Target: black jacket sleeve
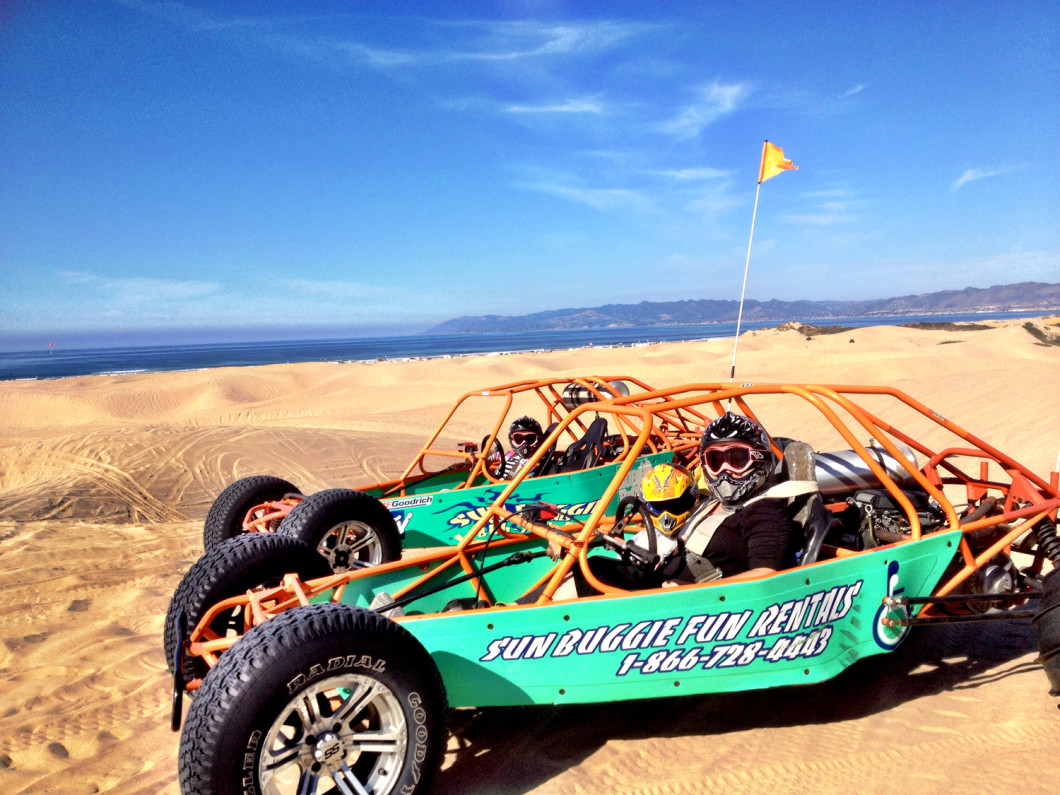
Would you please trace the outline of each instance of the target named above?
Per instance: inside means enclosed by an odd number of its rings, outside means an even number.
[[[786,500],[776,499],[767,499],[756,501],[732,514],[721,523],[707,547],[705,556],[727,577],[757,568],[785,569],[792,564],[795,552],[800,547],[799,528],[786,512]]]

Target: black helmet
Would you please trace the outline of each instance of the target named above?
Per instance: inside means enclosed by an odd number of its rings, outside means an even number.
[[[509,441],[513,450],[523,457],[528,458],[534,453],[543,440],[544,435],[540,424],[535,418],[524,416],[512,421],[509,430]]]
[[[736,504],[747,498],[765,483],[773,469],[775,463],[768,435],[763,427],[756,421],[747,417],[727,412],[706,427],[700,441],[700,460],[706,480],[714,496],[729,505]]]

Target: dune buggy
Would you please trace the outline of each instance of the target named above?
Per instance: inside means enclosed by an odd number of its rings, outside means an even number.
[[[216,498],[205,521],[203,539],[205,549],[245,532],[277,532],[309,543],[327,557],[334,572],[396,560],[404,549],[448,545],[458,542],[502,490],[507,425],[519,415],[530,415],[552,430],[578,405],[612,397],[649,393],[652,388],[632,377],[597,377],[527,380],[469,392],[459,398],[405,470],[396,479],[352,488],[329,489],[304,497],[294,484],[274,476],[255,475],[235,481]],[[628,434],[620,421],[608,428],[605,418],[590,422],[577,418],[552,440],[531,478],[526,478],[509,498],[518,502],[546,501],[562,505],[572,515],[586,517],[623,459],[629,454]],[[690,414],[679,423],[660,421],[653,436],[638,453],[652,463],[662,457],[687,457],[695,447],[698,418]],[[470,429],[486,430],[480,442],[463,440]]]
[[[1033,618],[1053,695],[1060,695],[1060,546],[1055,524],[1060,498],[1057,472],[1045,478],[899,391],[877,387],[701,384],[582,405],[563,418],[551,438],[594,413],[629,431],[628,450],[587,518],[573,520],[546,504],[510,505],[521,478],[507,484],[458,544],[376,567],[311,578],[286,573],[279,584],[209,604],[187,633],[178,615],[174,656],[174,729],[179,727],[184,693],[194,693],[180,740],[180,782],[184,793],[257,792],[419,792],[427,787],[445,744],[447,707],[580,703],[744,690],[827,680],[860,659],[895,650],[914,624],[1006,618]],[[608,510],[660,423],[685,415],[716,417],[730,407],[798,440],[773,437],[793,515],[802,525],[806,542],[788,569],[767,576],[631,592],[599,582],[588,565],[591,556],[616,554],[654,566],[653,552],[636,546],[628,536],[643,520],[636,510],[617,519]],[[593,587],[594,595],[559,599],[574,571]],[[231,618],[222,633],[214,622],[222,614]],[[250,535],[233,543],[261,542]]]

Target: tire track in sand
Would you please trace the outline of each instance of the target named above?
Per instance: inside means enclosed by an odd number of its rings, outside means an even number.
[[[127,504],[131,510],[142,515],[142,520],[154,523],[187,521],[187,517],[183,513],[155,497],[147,491],[124,469],[90,457],[53,449],[15,451],[13,463],[23,460],[27,465],[38,469],[49,466],[63,471],[68,475],[76,473],[86,476],[102,488],[112,493]],[[62,495],[58,495],[59,503],[50,511],[39,518],[49,518],[58,514],[62,506]],[[137,518],[134,512],[133,520]]]

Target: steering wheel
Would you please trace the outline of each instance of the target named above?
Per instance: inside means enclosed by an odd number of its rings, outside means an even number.
[[[631,495],[621,499],[616,509],[615,521],[609,533],[598,532],[606,545],[618,551],[624,563],[643,569],[653,569],[659,561],[657,540],[652,520],[645,503],[637,496]],[[626,526],[639,513],[647,530],[648,549],[645,550],[631,541],[625,541],[622,537]]]
[[[484,436],[479,447],[484,450],[483,457],[484,464],[487,474],[494,479],[499,479],[503,476],[505,465],[505,457],[504,450],[499,438],[495,438],[487,453],[484,448],[490,436]]]

